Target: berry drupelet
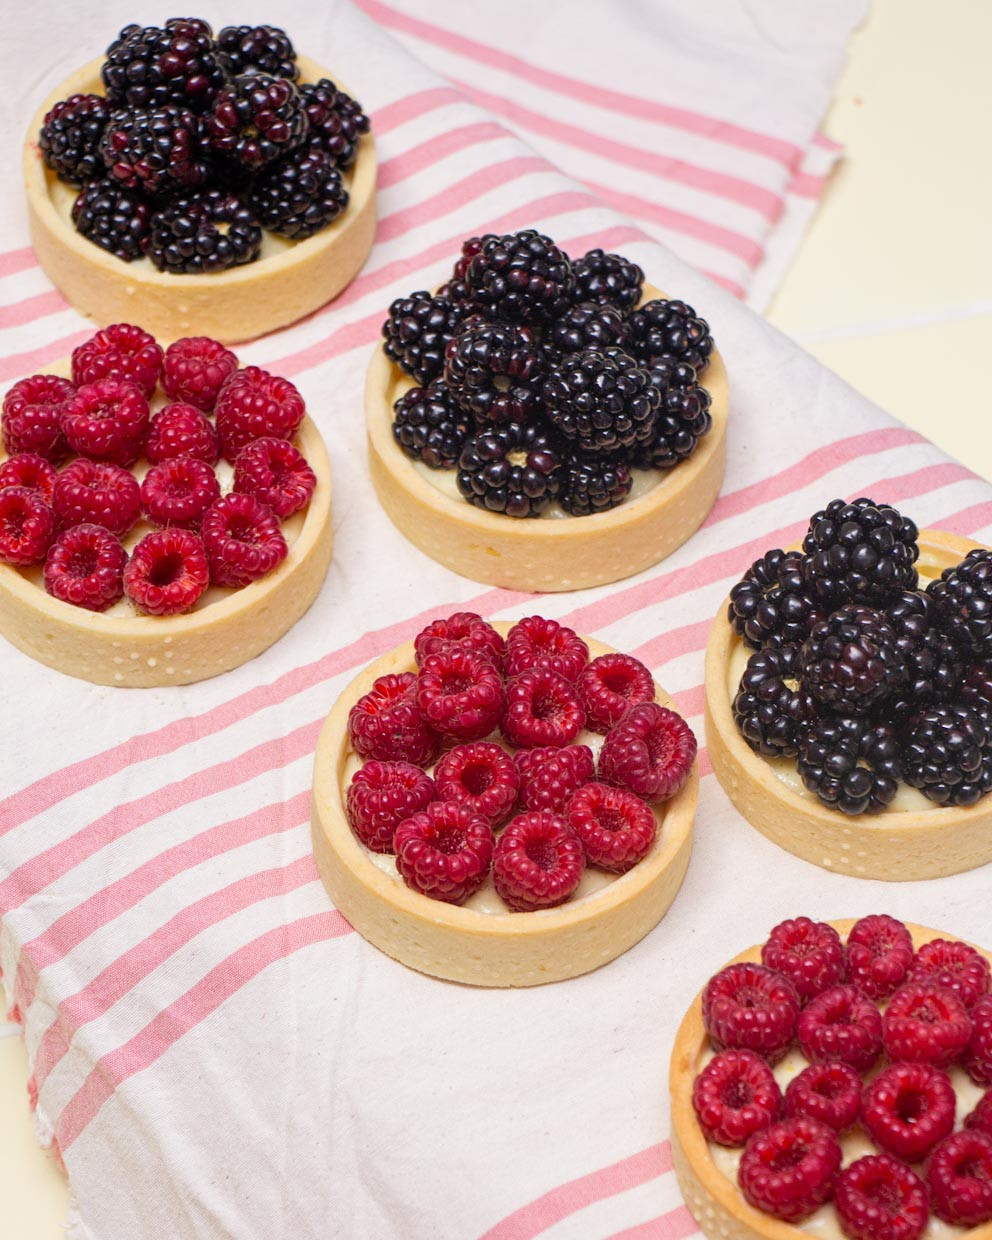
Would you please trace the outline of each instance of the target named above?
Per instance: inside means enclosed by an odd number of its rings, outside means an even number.
[[[646,303],[630,314],[631,335],[630,346],[633,354],[644,363],[649,363],[660,355],[671,355],[694,366],[701,374],[713,349],[713,340],[706,321],[697,316],[693,308],[679,300],[657,299]]]
[[[531,330],[508,323],[492,323],[473,317],[468,319],[446,345],[443,375],[448,389],[461,408],[472,415],[480,426],[525,423],[541,411],[542,382],[545,374],[545,358]]]
[[[445,361],[445,349],[466,316],[465,308],[442,296],[435,296],[424,289],[392,302],[382,329],[385,354],[421,385],[427,385],[441,374]]]
[[[81,186],[103,175],[104,165],[99,150],[101,138],[110,116],[110,106],[104,97],[93,94],[77,94],[55,104],[46,115],[39,135],[38,144],[46,163],[62,181]]]
[[[280,28],[268,25],[250,26],[224,27],[216,37],[217,55],[223,69],[230,78],[257,71],[279,78],[297,79],[299,74],[294,47],[286,32]]]
[[[809,692],[799,685],[799,648],[796,644],[756,651],[749,659],[732,706],[734,718],[740,732],[752,749],[771,757],[791,756],[797,753],[802,733],[816,718],[815,702]]]
[[[316,149],[299,148],[264,169],[252,185],[246,196],[246,203],[259,223],[270,231],[298,240],[310,237],[328,225],[346,209],[349,199],[340,171],[325,153]]]
[[[156,109],[115,112],[103,132],[100,149],[108,178],[130,189],[152,196],[202,185],[208,180],[210,170],[203,151],[200,119],[190,109],[167,105]]]
[[[632,490],[633,478],[629,467],[622,456],[606,455],[602,456],[584,456],[569,460],[566,465],[563,489],[559,501],[565,510],[574,516],[583,516],[607,511],[623,503]]]
[[[141,258],[149,246],[149,236],[153,209],[139,194],[129,191],[110,179],[105,178],[92,181],[84,187],[73,203],[71,214],[75,228],[92,242],[126,262]]]
[[[466,441],[472,429],[470,419],[452,400],[443,379],[436,379],[427,387],[415,387],[407,390],[394,404],[393,437],[407,456],[421,461],[433,469],[450,469],[456,466]]]
[[[468,262],[464,276],[474,302],[487,316],[523,324],[539,324],[560,317],[570,302],[574,281],[571,264],[566,254],[556,246],[550,238],[531,229],[513,234],[483,238],[480,249]]]
[[[865,713],[902,688],[907,678],[906,664],[894,631],[884,614],[869,607],[852,605],[840,608],[815,626],[801,649],[800,667],[803,684],[819,703],[836,712],[854,715]]]
[[[459,460],[457,485],[462,496],[475,506],[515,517],[538,517],[559,496],[564,480],[565,456],[556,437],[548,428],[538,422],[526,425],[514,424],[493,427],[479,432],[466,442]]]
[[[129,25],[122,29],[118,37],[110,46],[101,72],[108,99],[112,105],[136,108],[150,108],[175,103],[201,114],[210,106],[224,82],[224,73],[209,24],[198,19],[177,18],[166,21],[164,28]]]
[[[152,218],[148,248],[149,258],[159,270],[173,273],[216,272],[253,261],[261,251],[262,233],[251,211],[235,194],[219,189],[212,189],[177,198]]]
[[[324,151],[342,169],[348,169],[354,164],[360,138],[370,130],[370,123],[360,104],[325,77],[313,84],[303,84],[300,89],[305,111],[309,122],[308,143]]]
[[[597,247],[573,262],[574,288],[573,296],[576,302],[590,302],[613,305],[625,313],[631,310],[640,300],[645,273],[639,266],[618,254],[606,253]]]
[[[309,124],[300,92],[292,81],[262,73],[247,73],[230,80],[218,94],[206,119],[207,138],[213,150],[236,166],[253,174],[302,143],[307,135]]]
[[[800,735],[797,768],[805,786],[829,807],[850,815],[881,812],[895,798],[902,773],[900,748],[894,729],[884,724],[874,722],[862,716],[848,717],[831,714],[814,722]]]
[[[976,548],[957,566],[944,570],[939,579],[930,583],[926,592],[934,600],[939,621],[945,630],[957,643],[961,650],[975,660],[983,660],[992,657],[992,551]]]
[[[756,650],[768,646],[776,647],[805,642],[815,624],[824,617],[822,610],[809,591],[804,577],[802,553],[773,549],[754,562],[743,578],[731,590],[728,618],[734,630],[748,646]]]
[[[648,372],[628,355],[617,349],[603,350],[589,349],[569,356],[551,368],[541,390],[547,416],[563,437],[582,451],[596,454],[618,452],[649,441],[654,431],[660,397],[658,390],[651,384]]]
[[[849,503],[841,499],[834,500],[812,517],[802,546],[808,557],[806,568],[808,579],[818,595],[825,602],[837,607],[849,601],[883,602],[898,590],[913,590],[917,584],[917,572],[914,566],[919,554],[916,525],[892,507],[862,496]]]

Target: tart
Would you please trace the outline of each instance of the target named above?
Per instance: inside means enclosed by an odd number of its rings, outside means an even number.
[[[694,762],[680,791],[654,810],[659,827],[649,851],[627,873],[612,875],[586,869],[582,883],[568,902],[528,912],[509,912],[494,890],[491,875],[466,906],[456,906],[432,899],[405,885],[398,877],[394,858],[377,855],[366,849],[353,832],[346,807],[347,788],[360,762],[349,736],[349,714],[380,677],[417,671],[414,642],[399,646],[364,669],[340,695],[322,729],[316,749],[312,803],[312,837],[317,866],[333,903],[354,927],[376,947],[407,966],[439,978],[482,986],[519,988],[579,976],[616,958],[646,935],[664,915],[680,887],[688,865],[699,779]],[[591,658],[611,652],[605,645],[586,640]],[[655,685],[655,702],[665,704],[670,699]],[[497,622],[493,627],[504,636],[513,626]]]

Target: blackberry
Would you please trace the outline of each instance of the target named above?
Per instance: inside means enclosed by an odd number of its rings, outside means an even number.
[[[234,194],[217,188],[178,198],[152,217],[148,254],[157,269],[173,273],[220,271],[256,260],[260,252],[262,233],[249,208]]]
[[[672,355],[696,368],[701,374],[713,349],[713,340],[706,321],[697,316],[693,308],[682,301],[657,299],[646,303],[631,313],[631,348],[636,357],[645,362],[650,362],[659,355]]]
[[[109,48],[101,71],[108,101],[115,106],[148,109],[176,103],[198,113],[206,111],[223,85],[225,78],[209,24],[198,19],[177,18],[167,21],[164,27],[141,27],[135,24],[126,26]]]
[[[247,204],[262,226],[276,233],[299,240],[312,236],[337,218],[347,207],[349,195],[343,184],[341,172],[325,153],[317,149],[300,148],[269,165],[255,180],[246,197]]]
[[[861,605],[851,605],[837,610],[816,625],[801,648],[800,663],[803,685],[816,699],[837,713],[851,715],[864,714],[906,685],[907,669],[895,632],[883,613]]]
[[[104,164],[99,152],[100,139],[110,116],[110,108],[106,98],[93,94],[76,94],[67,99],[56,103],[47,113],[39,134],[38,145],[48,167],[52,169],[61,180],[76,185],[82,185],[104,175]]]
[[[465,309],[442,296],[432,296],[426,289],[393,301],[382,329],[385,354],[423,386],[440,375],[444,365],[446,347],[465,317]]]
[[[286,32],[280,28],[267,25],[254,26],[224,27],[216,37],[218,58],[226,74],[231,77],[254,72],[261,72],[280,78],[297,79],[299,74],[294,47]]]
[[[330,79],[322,78],[318,82],[301,86],[301,94],[309,125],[308,141],[329,155],[341,169],[348,169],[354,164],[361,136],[369,132],[370,123],[360,104],[339,88]]]
[[[129,262],[142,257],[148,247],[152,212],[151,206],[139,196],[107,179],[100,179],[87,184],[74,201],[71,214],[76,229],[90,241],[125,261]]]
[[[947,699],[955,694],[961,679],[961,659],[954,642],[935,626],[935,608],[929,596],[921,592],[902,591],[885,608],[885,613],[896,634],[897,645],[904,659],[907,671],[906,685],[883,707],[889,720],[903,720],[917,710]]]
[[[308,131],[308,122],[300,92],[292,81],[262,73],[247,73],[231,79],[217,95],[206,119],[206,134],[212,149],[235,165],[255,173],[302,143]]]
[[[778,647],[805,642],[815,625],[823,618],[823,612],[809,591],[804,576],[803,566],[804,556],[799,552],[773,549],[753,563],[747,573],[731,590],[727,619],[746,645],[756,650],[766,647]]]
[[[414,387],[406,391],[394,404],[393,434],[396,441],[407,456],[422,461],[432,469],[452,468],[456,466],[471,429],[469,418],[452,400],[443,379],[436,379],[427,387]]]
[[[597,247],[573,262],[573,271],[575,279],[574,297],[577,302],[588,301],[615,306],[625,313],[635,307],[641,298],[644,278],[644,272],[638,265],[617,254],[607,253]]]
[[[480,310],[490,317],[523,324],[540,324],[560,316],[569,305],[574,281],[569,258],[550,239],[534,230],[525,230],[513,234],[485,237],[478,252],[468,262],[463,278]]]
[[[992,788],[992,729],[987,711],[964,704],[947,704],[931,708],[912,718],[903,736],[903,764],[905,781],[933,801],[943,805],[971,805]]]
[[[446,346],[443,375],[453,396],[464,411],[472,414],[478,424],[524,423],[541,411],[541,386],[545,373],[545,361],[532,330],[509,323],[491,323],[475,317],[466,320]]]
[[[986,710],[992,708],[992,662],[978,662],[964,667],[956,694],[957,699],[964,704]]]
[[[566,355],[590,348],[623,347],[629,332],[629,326],[622,314],[615,306],[584,302],[572,306],[550,325],[550,330],[545,333],[545,343],[559,354]]]
[[[977,660],[992,659],[992,551],[975,549],[959,564],[942,572],[941,577],[928,585],[926,593],[934,600],[940,624],[957,643],[961,650]]]
[[[516,517],[538,517],[558,497],[563,485],[564,455],[553,431],[539,423],[494,426],[479,432],[467,441],[460,456],[457,480],[458,490],[468,502],[478,507]]]
[[[861,716],[849,717],[839,715],[819,719],[806,730],[800,740],[797,768],[806,788],[815,793],[825,805],[850,815],[880,812],[891,803],[897,792],[902,772],[899,743],[893,728]]]
[[[582,451],[598,454],[621,451],[649,441],[654,432],[660,398],[658,390],[651,384],[648,372],[631,357],[618,349],[602,350],[588,349],[568,356],[552,367],[542,387],[542,397],[549,419],[562,435]]]
[[[897,591],[916,589],[918,577],[914,564],[919,555],[916,525],[892,507],[861,496],[850,503],[837,498],[812,517],[803,544],[806,553],[808,578],[819,596],[827,603],[836,606],[849,602],[883,602]]]
[[[799,683],[799,645],[784,645],[780,647],[760,650],[750,656],[732,705],[734,719],[742,736],[752,749],[767,756],[791,756],[797,753],[801,732],[816,719],[816,706],[812,697]]]
[[[633,480],[629,466],[624,459],[613,456],[585,456],[566,462],[563,490],[559,498],[562,507],[572,515],[581,516],[607,511],[621,504],[629,495],[633,485]]]
[[[691,456],[696,449],[699,441],[712,427],[710,393],[697,382],[695,368],[666,354],[655,359],[648,371],[652,384],[662,396],[653,434],[650,440],[638,448],[634,460],[636,467],[648,469],[670,469]]]
[[[168,105],[147,111],[137,110],[114,112],[104,131],[99,148],[109,177],[128,188],[151,196],[170,191],[203,185],[209,177],[210,167],[204,156],[200,120],[190,109]]]

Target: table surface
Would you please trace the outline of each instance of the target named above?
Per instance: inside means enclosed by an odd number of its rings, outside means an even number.
[[[992,80],[985,71],[985,51],[992,41],[992,7],[979,0],[945,0],[940,16],[953,38],[935,38],[930,0],[874,0],[872,15],[853,40],[848,64],[824,128],[847,148],[801,250],[772,303],[767,318],[863,393],[992,481],[992,402],[987,389],[975,390],[969,356],[988,354],[992,345],[992,248],[987,239],[988,204],[992,201],[992,160],[975,153],[978,118],[992,113]],[[54,1161],[34,1143],[25,1087],[27,1062],[20,1040],[0,1024],[0,1233],[21,1240],[60,1240],[68,1201],[66,1185]]]

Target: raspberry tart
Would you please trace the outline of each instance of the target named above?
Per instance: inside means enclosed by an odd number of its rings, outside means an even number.
[[[216,33],[200,18],[172,18],[160,27],[126,26],[109,46],[105,57],[92,61],[63,82],[32,119],[21,158],[32,243],[42,269],[75,307],[103,324],[129,318],[139,304],[145,325],[155,334],[170,340],[198,332],[227,343],[253,338],[306,316],[338,294],[353,279],[371,248],[375,226],[376,155],[367,117],[324,67],[295,52],[287,33],[273,26],[228,27]]]
[[[683,1196],[702,1231],[713,1240],[786,1240],[804,1235],[853,1240],[919,1240],[919,1236],[987,1240],[992,1233],[992,1055],[990,953],[928,929],[880,914],[823,924],[801,916],[775,926],[766,942],[743,953],[708,981],[683,1019],[673,1049],[670,1075],[673,1165]]]
[[[863,496],[853,501],[834,500],[813,516],[802,549],[772,549],[751,565],[714,621],[707,646],[705,720],[708,748],[718,780],[745,818],[775,843],[802,858],[841,874],[897,881],[937,877],[968,870],[992,860],[992,674],[992,553],[946,531],[924,530],[890,506]]]
[[[577,976],[615,959],[655,927],[675,897],[688,866],[698,786],[695,737],[641,664],[541,616],[490,625],[470,612],[436,619],[412,641],[375,660],[341,693],[321,732],[315,758],[312,807],[313,846],[319,870],[335,906],[370,943],[411,968],[440,978],[491,987],[530,986]]]
[[[484,583],[537,592],[574,590],[622,579],[658,562],[686,541],[706,517],[723,482],[728,378],[706,322],[683,302],[667,298],[645,282],[642,270],[624,257],[595,250],[575,260],[535,229],[467,239],[451,279],[433,293],[422,290],[392,302],[365,380],[369,470],[381,503],[394,524],[426,554],[462,575]]]

